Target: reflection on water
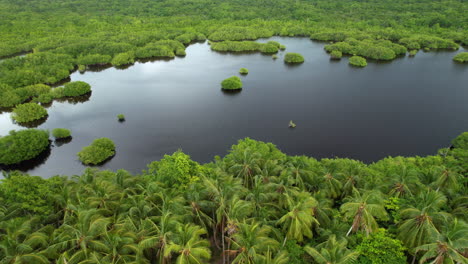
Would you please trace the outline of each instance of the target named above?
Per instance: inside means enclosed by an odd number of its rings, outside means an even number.
[[[286,51],[278,53],[278,60],[260,53],[246,54],[219,53],[210,50],[210,45],[197,43],[187,47],[187,57],[136,63],[124,69],[104,68],[98,72],[72,73],[71,80],[89,82],[92,87],[92,95],[71,102],[67,100],[55,101],[50,107],[47,122],[40,124],[39,129],[66,128],[72,130],[73,140],[63,144],[56,142],[46,162],[24,169],[34,175],[49,176],[60,174],[78,174],[86,168],[77,159],[76,153],[99,137],[110,137],[117,145],[117,154],[100,167],[114,170],[123,168],[139,173],[148,163],[180,149],[199,162],[210,162],[215,155],[225,155],[230,146],[242,138],[248,137],[274,143],[283,151],[292,155],[306,155],[316,157],[348,157],[370,162],[392,155],[424,155],[436,153],[437,149],[448,146],[450,141],[463,131],[468,131],[468,88],[468,67],[451,62],[456,52],[419,52],[414,58],[402,57],[388,63],[369,62],[367,67],[360,69],[349,67],[347,56],[334,62],[323,49],[324,44],[311,41],[306,38],[271,38],[287,46]],[[236,93],[222,91],[220,82],[228,77],[238,74],[239,68],[249,68],[249,75],[242,76],[243,90]],[[12,122],[8,111],[0,114],[0,135],[6,135],[10,129],[25,129]],[[304,56],[306,62],[295,66],[284,64],[283,57],[286,52],[298,52]],[[123,113],[127,120],[121,124],[115,117]],[[290,130],[288,124],[291,119],[298,126]]]
[[[58,139],[55,139],[54,144],[55,146],[60,147],[71,142],[73,138],[71,135],[70,137]]]
[[[45,117],[40,119],[29,122],[18,122],[12,121],[16,124],[23,127],[28,128],[35,128],[43,124],[47,121],[48,117],[49,116],[45,116]]]

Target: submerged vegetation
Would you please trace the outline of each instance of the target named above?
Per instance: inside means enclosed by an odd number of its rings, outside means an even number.
[[[349,58],[349,64],[353,66],[359,67],[363,67],[367,66],[367,62],[365,58],[358,56],[353,56]]]
[[[88,165],[96,165],[101,163],[107,160],[111,157],[115,155],[115,145],[113,141],[108,138],[98,138],[93,141],[91,145],[84,147],[81,151],[77,153],[79,159],[83,164]]]
[[[287,63],[300,63],[304,62],[304,59],[302,55],[298,53],[286,53],[284,57],[284,61]]]
[[[27,103],[19,105],[17,107],[13,109],[12,116],[11,114],[12,119],[19,123],[25,123],[30,122],[41,119],[47,116],[48,114],[47,110],[43,107],[35,103]]]
[[[34,158],[48,148],[50,144],[49,139],[49,135],[47,131],[35,129],[28,129],[24,130],[18,131],[13,130],[9,132],[9,134],[0,138],[0,164],[10,165],[19,163]],[[2,254],[0,249],[0,259],[2,259]],[[1,238],[0,241],[1,244]]]
[[[34,263],[84,263],[92,259],[102,263],[282,263],[352,263],[383,263],[387,264],[426,263],[437,259],[446,263],[467,263],[465,255],[468,235],[467,212],[467,171],[468,132],[461,135],[452,142],[453,148],[441,150],[439,155],[423,157],[401,157],[387,158],[369,165],[350,159],[316,159],[303,156],[287,156],[272,144],[248,139],[240,140],[224,158],[217,157],[213,162],[203,165],[191,160],[189,156],[179,151],[149,165],[147,169],[136,176],[124,170],[113,172],[87,168],[81,176],[67,177],[60,176],[44,179],[12,171],[0,183],[0,245],[0,258],[3,262],[36,260]]]
[[[237,90],[242,89],[242,83],[241,79],[237,76],[232,76],[222,81],[221,84],[223,90]]]

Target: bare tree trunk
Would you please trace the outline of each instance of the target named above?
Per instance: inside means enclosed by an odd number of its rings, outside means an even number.
[[[222,241],[221,240],[222,245],[222,249],[223,263],[224,264],[226,263],[225,251],[224,238],[224,217],[223,217],[221,229],[221,233]]]

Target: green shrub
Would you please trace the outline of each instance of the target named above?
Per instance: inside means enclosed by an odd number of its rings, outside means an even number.
[[[273,54],[272,57],[272,59],[276,60],[278,57],[276,54]]]
[[[86,66],[84,65],[78,65],[78,71],[80,72],[84,72],[86,70]]]
[[[359,235],[362,237],[362,242],[357,246],[357,250],[360,254],[359,259],[358,258],[359,263],[380,264],[406,264],[405,248],[403,247],[403,243],[399,240],[393,238],[388,235],[385,229],[380,229],[368,236]]]
[[[49,140],[49,135],[47,131],[35,129],[26,129],[28,130],[15,131],[13,130],[9,132],[9,135],[0,138],[0,164],[10,165],[19,163],[26,160],[29,160],[37,156],[42,152],[47,149],[50,143]]]
[[[63,139],[71,137],[71,131],[67,129],[63,128],[55,128],[54,130],[53,128],[52,135],[57,139]]]
[[[278,52],[279,48],[279,43],[271,41],[267,43],[261,43],[250,41],[224,41],[222,42],[215,42],[211,44],[211,49],[216,51],[229,52],[251,52],[255,51],[265,53],[274,53]]]
[[[363,67],[367,66],[367,63],[365,58],[358,56],[354,56],[350,58],[349,59],[349,64],[355,66],[359,67]]]
[[[244,74],[244,75],[249,73],[248,69],[246,68],[241,68],[239,71],[240,74]]]
[[[234,90],[241,89],[242,87],[242,83],[240,78],[236,76],[232,76],[222,81],[221,85],[222,87],[222,89],[229,90]]]
[[[284,59],[285,62],[288,63],[300,63],[304,62],[304,59],[302,55],[298,53],[286,53]]]
[[[279,49],[281,50],[285,50],[286,48],[286,46],[284,45],[280,45]]]
[[[63,89],[64,96],[69,97],[71,97],[80,96],[88,93],[91,92],[91,87],[88,83],[80,81],[74,81],[76,82],[71,82],[64,85],[64,91]]]
[[[47,116],[48,114],[47,110],[41,106],[35,103],[24,103],[26,104],[21,104],[14,108],[11,116],[16,122],[23,123],[34,121],[43,118]]]
[[[105,64],[110,63],[112,58],[110,55],[93,54],[89,54],[84,56],[82,55],[79,56],[76,61],[78,65],[94,65]]]
[[[5,92],[0,94],[0,99],[1,97],[0,103],[0,107],[12,107],[19,104],[23,101],[20,96],[19,96],[13,91],[7,91]]]
[[[111,61],[112,65],[116,66],[120,66],[134,63],[134,57],[133,53],[127,52],[123,53],[120,53],[115,56]]]
[[[52,93],[50,92],[51,93],[42,94],[38,96],[38,97],[34,99],[34,102],[37,102],[43,104],[47,104],[53,101],[54,99],[54,97]]]
[[[186,52],[185,49],[177,49],[175,53],[177,56],[186,56]]]
[[[332,50],[334,51],[330,52],[331,59],[333,59],[337,60],[341,59],[342,55],[342,52],[338,50]]]
[[[100,138],[94,140],[91,145],[84,147],[81,151],[77,153],[79,159],[83,164],[88,165],[96,165],[102,162],[115,155],[115,145],[113,141],[107,138]]]
[[[467,63],[468,61],[468,52],[463,52],[456,54],[453,58],[454,61],[462,63]]]
[[[415,50],[410,50],[409,52],[409,56],[412,57],[413,57],[417,54],[418,50],[414,49]]]
[[[119,121],[125,121],[125,116],[122,114],[118,114],[117,117]]]

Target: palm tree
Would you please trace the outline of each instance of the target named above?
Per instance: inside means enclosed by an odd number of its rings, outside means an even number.
[[[179,225],[175,231],[173,240],[167,246],[164,253],[165,257],[170,257],[172,253],[178,254],[175,264],[196,264],[205,263],[209,260],[211,256],[211,252],[209,248],[209,244],[208,240],[200,238],[207,233],[206,230],[198,226],[190,224],[184,225]]]
[[[261,156],[259,153],[255,152],[249,148],[247,148],[241,153],[235,152],[236,155],[233,156],[233,160],[234,164],[228,170],[233,173],[237,177],[241,178],[243,180],[243,184],[246,188],[250,188],[253,184],[253,178],[260,170]]]
[[[327,241],[317,246],[317,249],[316,249],[307,245],[304,249],[309,255],[313,257],[315,261],[319,264],[348,264],[355,263],[359,255],[359,252],[352,251],[346,248],[346,240],[337,241],[336,237],[333,234]]]
[[[455,219],[451,225],[446,228],[445,232],[439,235],[437,240],[428,244],[422,245],[416,248],[416,252],[421,251],[426,252],[420,259],[420,264],[426,263],[433,258],[433,263],[453,263],[468,264],[468,259],[466,256],[468,245],[468,226],[465,222]]]
[[[402,221],[398,229],[398,238],[404,242],[405,246],[411,250],[419,246],[429,243],[438,237],[439,233],[438,227],[449,217],[446,213],[440,211],[440,208],[446,204],[446,198],[443,194],[430,190],[427,191],[419,194],[419,195],[413,198],[412,203],[416,206],[411,206],[401,210],[400,214]]]
[[[279,246],[279,242],[271,238],[269,235],[271,231],[271,227],[265,225],[261,227],[260,223],[253,222],[252,224],[248,224],[244,222],[239,224],[239,228],[237,233],[235,233],[231,239],[237,254],[237,255],[232,262],[234,264],[254,264],[258,256],[266,253],[271,250],[276,250]]]
[[[387,175],[391,180],[387,182],[390,183],[386,186],[389,190],[389,194],[394,196],[399,197],[407,195],[413,195],[413,192],[418,189],[419,180],[418,176],[418,172],[415,168],[404,165],[399,165],[397,166],[391,166],[389,172],[388,170]]]
[[[318,204],[316,200],[307,192],[302,192],[292,196],[288,194],[284,194],[284,198],[287,203],[287,212],[279,219],[277,223],[282,226],[283,230],[286,231],[286,235],[283,245],[287,239],[296,239],[299,243],[303,241],[304,237],[312,238],[313,235],[312,230],[312,226],[319,224],[317,220],[314,216],[314,209]]]
[[[36,263],[40,264],[45,263],[50,263],[48,259],[40,252],[48,247],[48,236],[40,231],[33,232],[32,225],[35,219],[26,220],[20,218],[2,222],[0,223],[0,257],[1,263]]]
[[[378,225],[376,219],[386,220],[388,217],[384,207],[384,201],[381,194],[378,192],[372,191],[368,191],[362,194],[358,191],[354,189],[354,195],[345,199],[346,203],[345,203],[339,208],[344,214],[345,219],[353,219],[352,225],[346,235],[348,236],[352,231],[356,233],[359,229],[365,231],[367,235],[372,232],[376,231],[378,229]]]

